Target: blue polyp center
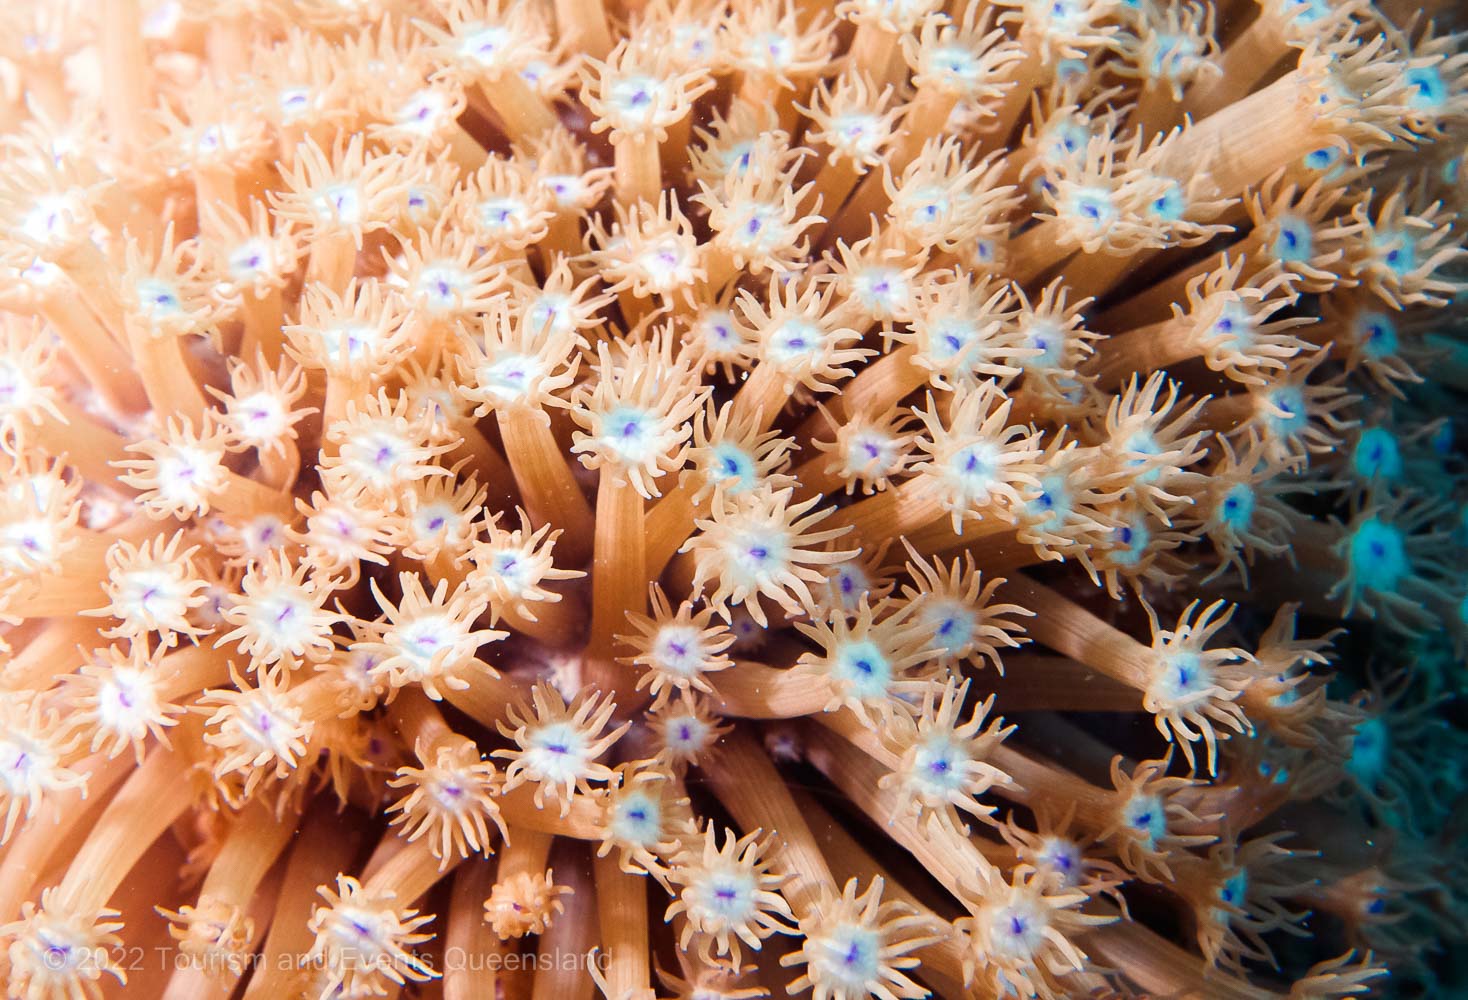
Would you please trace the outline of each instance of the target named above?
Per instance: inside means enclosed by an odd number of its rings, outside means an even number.
[[[1160,196],[1152,201],[1148,207],[1148,212],[1151,216],[1167,222],[1175,222],[1182,219],[1186,209],[1186,202],[1180,186],[1175,182],[1170,182],[1166,191]]]
[[[1037,356],[1021,360],[1021,365],[1028,370],[1047,370],[1056,368],[1062,365],[1066,338],[1065,334],[1057,324],[1043,317],[1038,317],[1029,323],[1025,333],[1024,347],[1042,352]]]
[[[1357,726],[1350,756],[1346,766],[1352,777],[1365,788],[1372,789],[1376,788],[1384,775],[1391,749],[1390,733],[1385,722],[1379,717],[1369,717]]]
[[[1349,558],[1351,574],[1358,588],[1385,593],[1395,592],[1402,581],[1410,572],[1411,566],[1405,545],[1405,539],[1400,529],[1377,518],[1368,518],[1350,535]]]
[[[974,444],[962,449],[955,454],[950,462],[952,470],[965,492],[972,497],[981,499],[986,496],[997,475],[998,471],[992,449],[984,444]]]
[[[1256,342],[1253,320],[1244,306],[1238,302],[1227,302],[1213,325],[1213,331],[1220,339],[1221,344],[1228,349],[1242,353],[1247,352]]]
[[[1150,848],[1167,835],[1167,820],[1165,803],[1158,796],[1149,794],[1139,794],[1133,796],[1126,804],[1123,815],[1126,823],[1133,829],[1143,835],[1144,841]]]
[[[931,338],[931,352],[938,361],[950,361],[958,358],[974,339],[975,331],[971,325],[959,321],[945,320],[939,322]]]
[[[758,473],[753,458],[736,444],[726,442],[713,446],[713,459],[711,471],[714,477],[721,481],[726,490],[733,496],[751,489],[758,485]]]
[[[949,200],[942,189],[931,187],[918,191],[914,196],[914,216],[923,223],[933,224],[946,215],[949,208]]]
[[[491,199],[480,204],[478,208],[478,217],[482,225],[489,229],[495,229],[508,228],[519,212],[520,204],[510,199]]]
[[[1256,504],[1256,498],[1252,487],[1246,483],[1237,483],[1227,491],[1220,506],[1219,519],[1235,531],[1240,532],[1246,531],[1251,523]]]
[[[957,45],[938,46],[932,57],[932,66],[959,80],[966,80],[975,74],[975,61],[969,50]]]
[[[844,643],[835,653],[831,667],[831,673],[835,679],[846,684],[855,696],[861,698],[882,697],[886,695],[892,676],[892,668],[887,658],[875,644],[867,639]]]
[[[545,726],[531,733],[529,740],[529,747],[557,757],[565,757],[574,753],[579,756],[584,750],[580,734],[567,723],[558,723]]]
[[[1306,221],[1294,216],[1286,215],[1280,220],[1279,229],[1272,252],[1276,259],[1287,264],[1298,264],[1307,262],[1313,256],[1313,231]]]
[[[514,573],[520,566],[519,556],[515,553],[499,553],[495,558],[495,564],[498,572],[503,575],[504,574]]]
[[[1073,120],[1066,120],[1054,129],[1055,134],[1052,149],[1057,158],[1074,153],[1084,146],[1089,138],[1089,133],[1081,124]]]
[[[1162,448],[1153,436],[1144,430],[1132,434],[1123,445],[1123,450],[1138,457],[1127,458],[1126,464],[1129,468],[1143,470],[1136,473],[1136,481],[1140,483],[1155,483],[1161,478],[1162,472],[1161,466],[1150,461],[1154,457],[1162,454]]]
[[[964,767],[965,761],[969,759],[962,749],[945,735],[934,733],[917,745],[914,763],[915,779],[923,794],[941,798],[964,787],[967,780]]]
[[[1283,9],[1286,17],[1300,25],[1307,25],[1331,16],[1332,8],[1328,0],[1284,0]]]
[[[609,412],[604,419],[603,438],[609,447],[619,455],[629,458],[640,456],[646,449],[656,429],[656,424],[646,411],[630,407],[617,407]]]
[[[310,104],[311,99],[309,91],[302,88],[291,88],[282,91],[279,96],[279,107],[289,115],[298,114],[306,109]]]
[[[1040,492],[1026,501],[1025,512],[1039,526],[1048,528],[1060,524],[1069,514],[1072,508],[1072,502],[1064,476],[1053,475],[1042,478]]]
[[[1046,26],[1048,30],[1058,35],[1077,34],[1090,17],[1089,4],[1078,4],[1071,0],[1051,0],[1048,4],[1042,2],[1040,6],[1047,11],[1050,23]]]
[[[1429,445],[1437,455],[1446,457],[1452,453],[1455,441],[1452,424],[1448,422],[1440,423],[1429,439]]]
[[[1114,529],[1113,536],[1116,544],[1108,554],[1110,561],[1117,566],[1129,566],[1137,564],[1150,545],[1150,533],[1143,522],[1139,520],[1130,525],[1121,525]]]
[[[553,331],[564,324],[568,313],[567,304],[560,295],[543,295],[537,298],[527,311],[526,316],[532,329]]]
[[[1248,882],[1246,871],[1241,869],[1226,880],[1220,888],[1219,893],[1220,902],[1236,907],[1242,907],[1247,897]]]
[[[874,930],[855,925],[845,925],[829,934],[828,954],[836,967],[832,969],[837,982],[855,985],[868,983],[876,976],[880,965],[880,940]],[[856,990],[851,990],[849,995],[857,995]]]
[[[261,241],[251,240],[239,247],[230,255],[228,267],[231,273],[242,280],[249,280],[259,272],[266,261],[265,248]]]
[[[1394,436],[1386,428],[1372,427],[1363,432],[1358,440],[1352,456],[1353,467],[1359,476],[1368,480],[1398,480],[1403,474],[1403,461],[1399,445]]]
[[[1382,264],[1396,276],[1404,276],[1415,270],[1418,262],[1415,243],[1411,236],[1404,231],[1388,231],[1383,233],[1374,241],[1376,252]]]
[[[1269,418],[1278,434],[1284,438],[1292,438],[1306,427],[1308,419],[1308,410],[1306,401],[1300,388],[1295,386],[1283,386],[1269,395],[1269,400],[1277,412],[1270,414]]]
[[[1340,152],[1332,146],[1313,151],[1305,156],[1305,163],[1308,168],[1318,171],[1327,169],[1335,164],[1340,158]]]
[[[1092,192],[1082,192],[1075,197],[1072,206],[1072,212],[1078,217],[1099,226],[1109,220],[1114,212],[1114,208],[1109,199],[1100,193]]]
[[[855,611],[862,596],[870,593],[871,583],[859,565],[847,564],[837,569],[828,581],[834,605],[846,611]]]
[[[820,355],[824,342],[822,332],[812,324],[797,320],[788,320],[780,325],[771,337],[767,347],[770,360],[777,364],[802,365],[811,363]]]
[[[1408,103],[1411,108],[1422,111],[1436,111],[1441,109],[1448,99],[1448,87],[1437,67],[1427,66],[1410,68],[1405,72],[1404,77],[1409,94]]]
[[[181,302],[176,291],[168,283],[155,279],[145,279],[137,283],[136,289],[139,300],[150,314],[171,314],[181,311]]]
[[[1383,313],[1373,311],[1362,313],[1357,319],[1358,334],[1366,354],[1371,357],[1380,357],[1392,355],[1396,352],[1399,342],[1395,324],[1388,316]]]
[[[934,600],[924,606],[921,618],[923,625],[932,638],[930,644],[949,656],[958,656],[966,650],[973,637],[976,625],[974,614],[968,607],[955,601],[945,600]]]
[[[1261,761],[1258,766],[1258,773],[1275,785],[1281,785],[1287,783],[1290,779],[1290,773],[1288,769],[1283,767],[1277,767],[1269,761]]]
[[[1091,71],[1090,63],[1084,59],[1067,58],[1056,61],[1055,78],[1057,83],[1067,83],[1088,77]],[[1140,5],[1139,0],[1122,0],[1122,6],[1136,7]]]
[[[619,815],[618,832],[623,839],[643,843],[650,843],[656,839],[660,829],[660,805],[645,794],[638,792],[628,796],[621,804]]]

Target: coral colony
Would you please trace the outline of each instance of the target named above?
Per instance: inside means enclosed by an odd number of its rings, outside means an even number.
[[[1261,1000],[1450,995],[1468,915],[1468,740],[1452,715],[1468,624],[1468,530],[1456,409],[1468,382],[1463,231],[1468,63],[1452,4],[1319,0],[11,0],[0,15],[0,835],[0,981],[19,1000],[426,997],[465,1000],[1176,998]]]

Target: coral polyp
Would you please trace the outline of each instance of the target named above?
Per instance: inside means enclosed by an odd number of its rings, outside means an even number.
[[[1312,1000],[1455,995],[1466,987],[1468,743],[1456,705],[1468,643],[1468,493],[1458,413],[1467,385],[1468,58],[1452,4],[1319,0],[10,0],[0,20],[0,980],[17,1000],[276,998],[994,1000]]]

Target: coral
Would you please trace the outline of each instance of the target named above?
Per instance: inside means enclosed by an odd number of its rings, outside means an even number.
[[[743,998],[805,994],[817,1000],[1194,997],[1245,1000],[1458,995],[1468,928],[1468,731],[1458,707],[1468,646],[1468,478],[1459,413],[1467,386],[1468,55],[1450,3],[1352,0],[10,0],[0,20],[0,980],[25,1000],[116,997]]]

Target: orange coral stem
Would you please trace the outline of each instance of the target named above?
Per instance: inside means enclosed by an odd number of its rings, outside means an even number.
[[[153,133],[145,113],[153,106],[149,76],[149,62],[144,39],[142,6],[139,0],[103,0],[99,36],[102,52],[102,97],[109,133],[129,153],[141,152]]]
[[[605,950],[607,964],[603,972],[611,996],[624,997],[652,998],[646,878],[622,872],[617,857],[609,855],[594,860],[594,873],[602,943]]]
[[[764,362],[756,364],[732,401],[731,423],[741,423],[745,421],[757,421],[758,431],[769,430],[790,398],[784,375],[773,365]]]
[[[282,329],[283,303],[281,289],[272,288],[261,295],[247,294],[244,299],[243,314],[244,332],[239,355],[249,360],[259,356],[264,358],[265,367],[273,369],[283,353],[284,339]]]
[[[464,858],[455,855],[441,859],[434,856],[432,838],[424,838],[405,845],[363,881],[364,890],[371,892],[387,889],[395,893],[394,904],[399,907],[407,907],[424,895],[441,879],[460,864]],[[395,839],[399,839],[396,834],[388,834]]]
[[[155,747],[141,766],[134,770],[92,828],[82,848],[77,852],[55,894],[54,903],[60,912],[92,916],[103,909],[139,859],[192,803],[194,793],[189,782],[177,780],[189,768],[175,753]]]
[[[1283,168],[1294,165],[1330,140],[1317,126],[1317,93],[1303,73],[1295,69],[1275,82],[1184,130],[1177,140],[1170,143],[1157,169],[1163,174],[1177,177],[1202,176],[1210,182],[1207,190],[1193,194],[1198,202],[1217,201],[1234,197]],[[1198,218],[1191,221],[1202,222],[1211,220]]]
[[[530,144],[555,128],[560,122],[553,108],[517,72],[503,73],[493,81],[480,85],[480,91],[501,122],[512,141],[523,144]]]
[[[455,874],[451,895],[444,939],[443,1000],[477,1000],[498,996],[498,973],[511,951],[489,928],[483,919],[482,904],[492,888],[494,876],[493,865],[481,863],[465,866]]]
[[[204,393],[190,367],[180,337],[171,335],[155,336],[129,328],[129,345],[134,364],[154,413],[159,417],[175,415],[183,416],[198,425],[210,408]]]
[[[793,718],[822,712],[831,698],[830,686],[809,675],[772,667],[753,661],[736,661],[731,668],[721,671],[713,678],[717,696],[716,709],[722,714],[746,718],[763,719]]]
[[[883,540],[908,534],[944,516],[945,511],[932,485],[919,479],[914,479],[840,509],[827,522],[832,530],[850,526],[855,534],[866,542],[875,544]]]
[[[313,809],[297,834],[285,871],[281,890],[255,972],[249,980],[241,1000],[272,1000],[288,993],[298,974],[299,957],[310,950],[314,937],[307,923],[320,900],[316,887],[330,882],[341,872],[348,870],[361,838],[361,827],[356,824],[343,824],[333,808],[323,805]]]
[[[578,863],[567,868],[564,882],[572,891],[572,898],[584,901],[582,905],[569,906],[541,937],[540,948],[543,953],[554,956],[587,956],[597,940],[597,913],[595,905],[590,905],[594,888],[592,881]],[[587,961],[558,961],[538,964],[530,1000],[592,1000],[594,988]]]
[[[1035,617],[1026,620],[1027,631],[1035,640],[1116,680],[1140,690],[1147,686],[1148,678],[1143,666],[1150,658],[1150,650],[1130,636],[1103,621],[1079,605],[1021,574],[1016,574],[1008,580],[1002,592],[1006,599],[1033,612]]]
[[[656,204],[662,183],[659,147],[655,134],[647,132],[624,136],[614,145],[615,187],[618,202],[626,208],[641,202],[651,205]],[[629,324],[636,321],[628,317]]]
[[[542,411],[510,409],[498,411],[498,422],[510,467],[534,525],[552,524],[563,531],[556,547],[570,565],[580,565],[591,553],[595,530],[595,519],[560,446],[556,440]]]
[[[614,662],[614,636],[625,630],[628,613],[642,614],[646,609],[648,579],[645,546],[644,501],[630,482],[624,480],[620,471],[604,466],[598,491],[592,578],[592,612],[588,656],[589,679],[603,690],[613,692],[622,713],[633,710],[642,698],[634,693],[632,670]]]
[[[39,425],[26,431],[25,438],[42,446],[51,454],[66,457],[66,463],[76,469],[89,482],[117,489],[127,494],[136,495],[136,491],[117,480],[117,473],[110,463],[125,461],[129,456],[126,450],[128,442],[72,403],[59,399],[53,403],[60,418],[44,412]]]
[[[679,485],[668,491],[647,509],[645,520],[645,569],[650,579],[658,578],[673,556],[692,533],[695,519],[707,517],[711,506],[711,497],[695,501],[695,495],[704,487],[703,476],[695,470],[686,470]]]
[[[973,675],[979,695],[995,694],[1008,712],[1048,710],[1053,711],[1141,712],[1140,700],[1136,689],[1117,682],[1085,665],[1064,657],[1039,654],[1008,653],[1004,658],[1006,671],[1004,676],[986,672]]]
[[[721,741],[716,765],[704,769],[704,776],[717,797],[746,832],[760,829],[779,832],[779,837],[772,842],[773,855],[779,867],[790,879],[782,890],[798,916],[808,913],[834,884],[830,869],[785,782],[762,749],[743,730],[735,729]]]
[[[990,864],[966,838],[944,835],[942,827],[934,823],[921,828],[916,819],[899,808],[895,791],[879,788],[879,781],[889,770],[826,726],[808,726],[803,729],[811,762],[839,787],[846,796],[950,889],[972,885],[977,873],[987,870]]]
[[[927,383],[930,377],[930,372],[916,363],[917,349],[913,345],[905,344],[877,358],[865,366],[835,394],[827,405],[828,412],[838,424],[858,414],[877,419],[887,413],[907,395]],[[804,440],[813,439],[830,428],[830,422],[818,410],[801,425],[800,434]]]
[[[199,893],[200,901],[208,900],[234,907],[247,908],[266,875],[298,831],[298,816],[277,817],[273,810],[257,799],[246,806],[209,870]]]
[[[603,0],[554,0],[555,16],[561,42],[571,51],[604,61],[613,49],[613,42],[606,9]]]
[[[1227,45],[1216,64],[1221,72],[1209,75],[1188,89],[1181,107],[1196,120],[1203,120],[1248,96],[1251,90],[1281,62],[1290,51],[1284,43],[1274,19],[1265,11]]]
[[[1165,368],[1195,356],[1200,352],[1186,325],[1182,326],[1175,320],[1165,320],[1108,337],[1086,367],[1085,372],[1096,376],[1100,387],[1110,390],[1120,386],[1135,373],[1145,374]]]
[[[45,296],[38,304],[38,310],[56,332],[70,356],[87,379],[88,383],[114,412],[120,415],[138,412],[146,407],[147,399],[144,389],[133,370],[130,355],[102,326],[82,302],[68,294]]]

